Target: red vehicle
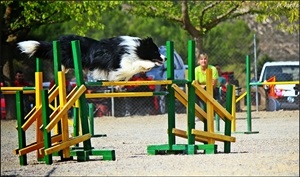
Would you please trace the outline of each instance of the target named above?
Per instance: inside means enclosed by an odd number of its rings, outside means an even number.
[[[5,119],[6,117],[6,110],[5,99],[3,98],[1,98],[1,119]]]
[[[1,119],[5,119],[6,117],[6,107],[5,100],[3,94],[1,94],[1,101],[0,105],[1,109]],[[1,84],[1,87],[5,85],[1,82],[0,86]]]

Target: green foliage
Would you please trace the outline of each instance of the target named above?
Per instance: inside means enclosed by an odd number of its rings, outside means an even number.
[[[115,8],[120,6],[121,1],[10,1],[2,2],[2,0],[0,6],[11,7],[13,15],[8,18],[10,31],[17,31],[23,29],[29,29],[41,26],[47,24],[52,24],[65,22],[70,20],[74,20],[77,24],[72,27],[72,30],[77,32],[79,34],[83,35],[88,29],[92,28],[99,29],[103,29],[104,25],[99,22],[104,12]]]
[[[165,45],[167,40],[173,41],[175,49],[182,57],[185,63],[187,63],[187,43],[189,39],[193,39],[187,34],[187,32],[175,24],[160,18],[155,18],[135,16],[116,9],[103,14],[101,23],[106,24],[105,28],[103,30],[93,29],[89,29],[85,35],[92,38],[98,39],[121,35],[128,35],[144,37],[151,36],[158,45]],[[253,34],[243,21],[238,20],[227,23],[222,23],[214,29],[209,32],[204,39],[204,50],[209,54],[211,63],[218,63],[224,66],[225,64],[232,64],[243,61],[246,54],[253,49],[252,44]],[[30,33],[45,40],[54,40],[60,35],[72,33],[77,33],[69,29],[76,25],[76,21],[72,21],[58,25],[44,25]],[[247,49],[240,43],[250,45]]]
[[[258,8],[262,9],[260,10],[268,13],[258,14],[257,19],[258,21],[263,22],[267,20],[269,18],[279,22],[278,28],[287,31],[291,33],[295,32],[299,32],[299,1],[260,1],[256,3],[257,8]]]
[[[28,38],[36,40],[40,40],[51,41],[56,40],[59,36],[67,34],[77,34],[77,33],[73,28],[73,26],[76,26],[76,22],[75,22],[71,20],[66,22],[54,24],[48,24],[42,25],[37,28],[33,28],[30,32],[29,31]]]

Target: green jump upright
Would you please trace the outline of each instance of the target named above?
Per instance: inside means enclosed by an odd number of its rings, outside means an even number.
[[[188,123],[187,127],[188,131],[187,132],[188,144],[176,144],[176,136],[173,132],[173,128],[174,130],[176,125],[175,116],[175,92],[171,85],[168,85],[168,93],[167,97],[168,107],[168,130],[167,128],[168,136],[168,144],[158,145],[150,145],[146,148],[149,155],[165,154],[195,154],[197,149],[202,149],[195,145],[195,137],[192,133],[192,131],[195,127],[195,100],[194,95],[195,97],[195,90],[191,85],[191,81],[194,80],[194,71],[190,68],[194,68],[195,64],[194,65],[195,58],[194,54],[195,50],[195,43],[191,40],[188,47],[189,63],[189,80],[183,83],[188,84],[188,93],[194,93],[189,96],[190,101],[188,103]],[[167,51],[167,79],[172,81],[173,84],[178,82],[174,78],[174,45],[172,41],[166,41]]]
[[[79,41],[73,41],[71,42],[73,55],[74,61],[74,65],[76,81],[76,84],[79,88],[79,86],[84,85],[84,81],[82,72],[81,58],[81,54]],[[85,134],[90,133],[89,130],[88,119],[87,102],[85,96],[85,94],[82,94],[79,98],[80,115],[81,121],[81,126],[82,134]],[[84,146],[84,150],[91,150],[91,142],[89,138],[88,140],[87,140],[83,142]]]
[[[47,132],[46,128],[45,130],[45,125],[48,125],[50,122],[50,117],[48,97],[48,90],[43,89],[41,95],[42,93],[42,111],[43,129],[44,145],[45,149],[52,147],[51,146],[51,132]],[[45,155],[44,159],[46,164],[48,164],[48,165],[53,163],[52,154],[48,154],[50,155]]]
[[[195,69],[194,71],[195,65],[195,42],[191,40],[189,40],[188,43],[188,82],[187,86],[188,90],[188,103],[187,110],[188,124],[187,128],[188,148],[188,154],[195,154],[196,150],[194,144],[195,146],[195,137],[192,133],[192,129],[196,128],[195,127],[195,89],[191,84],[195,78]]]
[[[252,124],[251,107],[251,87],[250,83],[251,71],[251,64],[249,55],[247,55],[246,58],[246,88],[247,96],[246,94],[247,110],[247,132],[243,132],[246,134],[255,134],[260,132],[258,131],[252,131]]]
[[[167,131],[168,135],[168,144],[156,145],[150,145],[147,147],[147,151],[149,155],[165,154],[169,154],[182,153],[186,150],[186,146],[184,145],[177,145],[176,142],[176,138],[174,134],[172,132],[173,128],[175,128],[175,92],[170,84],[167,87],[168,93],[166,97],[167,97],[168,117],[168,127]],[[173,41],[168,41],[166,42],[167,52],[167,79],[170,80],[174,80],[174,64],[173,66],[174,60],[174,45]]]
[[[94,149],[91,145],[91,139],[88,139],[83,142],[83,149],[76,148],[71,151],[71,155],[76,155],[78,161],[85,161],[89,160],[89,155],[92,155],[103,156],[103,160],[115,160],[115,151],[113,150],[100,150]],[[78,87],[84,85],[86,85],[85,84],[82,72],[82,71],[80,43],[77,39],[77,41],[72,41],[71,43],[74,62],[75,75],[76,79],[76,84]],[[85,94],[82,94],[79,98],[79,114],[81,122],[81,126],[82,134],[86,134],[90,133],[88,121],[88,107],[86,99]]]
[[[175,128],[175,93],[171,85],[167,85],[168,95],[167,94],[168,119],[168,137],[169,149],[172,150],[172,146],[177,143],[176,142],[175,140],[175,136],[172,132],[172,129]],[[174,45],[173,41],[168,41],[166,42],[167,50],[167,80],[174,80],[174,67],[173,62],[174,64]]]
[[[19,149],[22,149],[26,147],[26,139],[25,132],[22,128],[22,125],[25,123],[23,99],[23,91],[17,91],[16,94],[16,108],[17,116],[18,134],[18,139]],[[20,165],[27,165],[27,155],[25,154],[20,156],[19,155]]]
[[[231,115],[232,113],[232,104],[235,104],[232,99],[232,94],[236,94],[234,93],[233,92],[233,85],[229,84],[228,83],[226,90],[226,107],[227,113],[228,111]],[[226,118],[225,121],[225,129],[224,134],[228,136],[231,136],[231,130],[232,122]],[[230,153],[231,146],[231,142],[227,141],[225,141],[224,144],[224,152],[226,153]]]

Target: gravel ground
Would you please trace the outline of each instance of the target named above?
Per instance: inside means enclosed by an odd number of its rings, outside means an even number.
[[[102,137],[92,138],[92,146],[96,149],[111,149],[116,151],[116,161],[105,161],[101,160],[101,156],[91,156],[91,160],[86,162],[78,162],[75,160],[61,162],[59,157],[53,156],[53,165],[47,165],[43,162],[36,161],[36,152],[32,152],[27,155],[28,159],[28,166],[20,166],[18,156],[13,154],[13,149],[18,148],[18,143],[17,132],[15,128],[16,121],[1,120],[1,176],[204,176],[208,175],[212,176],[299,176],[299,110],[295,111],[258,112],[252,112],[252,131],[259,131],[259,133],[253,134],[245,134],[241,132],[247,132],[247,126],[246,113],[237,113],[237,132],[232,134],[236,138],[236,142],[231,144],[231,153],[227,154],[223,153],[223,143],[217,141],[218,149],[218,154],[204,154],[200,151],[194,155],[147,155],[147,145],[153,145],[166,144],[168,139],[166,134],[167,124],[167,115],[153,116],[138,116],[121,118],[107,117],[95,118],[95,135],[100,134],[106,134],[108,137]],[[185,129],[186,125],[186,114],[178,114],[176,117],[176,128]],[[26,133],[28,143],[34,142],[35,138],[34,125]],[[187,140],[179,137],[175,141],[180,144],[187,144]],[[196,129],[203,129],[203,122],[196,122]]]

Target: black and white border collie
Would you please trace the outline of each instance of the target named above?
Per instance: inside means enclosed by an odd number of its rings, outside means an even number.
[[[142,39],[137,37],[125,36],[121,36],[98,40],[91,39],[91,38],[74,35],[60,36],[58,40],[60,42],[62,58],[62,70],[66,72],[69,69],[74,68],[74,65],[72,52],[71,41],[79,40],[80,44],[82,65],[82,69],[90,73],[94,80],[99,80],[118,81],[123,80],[127,81],[134,75],[141,72],[145,72],[151,70],[156,65],[162,65],[165,60],[164,56],[160,54],[157,46],[150,37]],[[28,41],[18,42],[18,47],[21,51],[21,52],[26,54],[30,57],[37,57],[47,59],[53,59],[53,49],[52,42],[28,40]]]

